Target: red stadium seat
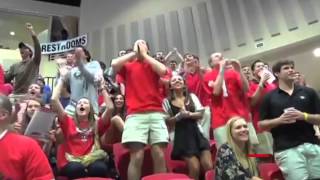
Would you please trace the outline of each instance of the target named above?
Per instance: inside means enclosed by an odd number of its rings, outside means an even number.
[[[261,178],[265,180],[284,180],[284,178],[281,172],[281,171],[278,166],[274,163],[262,163],[260,164],[259,165],[259,169]]]
[[[190,179],[187,175],[183,174],[171,173],[158,173],[160,174],[155,174],[143,177],[142,180],[190,180]]]
[[[113,145],[113,149],[115,165],[118,172],[120,174],[121,180],[127,180],[127,171],[130,159],[130,154],[128,150],[129,149],[124,148],[122,144],[121,143],[117,143]],[[141,174],[143,176],[141,177],[153,174],[153,162],[152,160],[150,146],[146,146],[145,149],[144,154],[144,158],[142,170]]]
[[[88,177],[84,178],[79,178],[74,180],[114,180],[110,178],[105,178],[91,177]]]
[[[169,173],[170,172],[179,173],[188,174],[188,170],[187,166],[185,162],[181,160],[172,160],[171,158],[171,154],[173,149],[173,145],[172,143],[168,143],[166,153],[166,160]]]
[[[215,170],[210,170],[206,172],[205,175],[205,180],[215,180]]]

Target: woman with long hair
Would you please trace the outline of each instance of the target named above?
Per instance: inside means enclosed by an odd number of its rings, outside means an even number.
[[[30,96],[26,98],[23,103],[18,104],[16,107],[19,106],[19,108],[24,108],[19,111],[19,113],[23,112],[23,114],[22,115],[18,115],[18,118],[16,122],[14,122],[13,126],[15,130],[19,133],[24,134],[24,132],[29,123],[33,116],[36,111],[41,110],[39,109],[45,106],[40,98]]]
[[[249,154],[252,154],[251,144],[249,140],[249,132],[248,125],[245,119],[241,117],[232,117],[228,122],[226,126],[226,134],[227,142],[221,145],[218,151],[216,163],[216,179],[219,180],[262,180],[258,176],[258,171],[256,161],[254,157],[248,157]]]
[[[177,160],[183,160],[187,163],[190,177],[195,179],[199,179],[201,166],[204,171],[212,169],[212,165],[210,149],[208,140],[204,137],[199,126],[198,122],[202,117],[203,112],[203,108],[197,97],[193,94],[189,94],[186,87],[185,83],[182,77],[178,75],[174,75],[170,80],[170,96],[164,100],[163,105],[165,110],[169,115],[171,117],[166,120],[172,126],[174,126],[174,131],[173,150],[171,156],[172,159]]]
[[[113,99],[114,109],[111,119],[107,120],[104,124],[103,127],[103,134],[101,138],[101,143],[104,145],[114,144],[120,142],[121,142],[122,133],[124,128],[124,121],[126,116],[125,103],[125,99],[123,95],[121,94],[115,94]]]
[[[63,83],[63,79],[65,76],[61,74],[62,79],[59,80],[53,92],[52,99],[52,103],[53,109],[57,112],[59,121],[64,137],[64,142],[59,149],[59,154],[64,154],[58,162],[58,166],[61,171],[61,175],[66,176],[70,179],[73,179],[83,177],[106,177],[108,169],[104,160],[107,158],[107,154],[100,148],[100,144],[97,123],[93,108],[89,99],[84,97],[78,100],[75,106],[75,116],[73,117],[69,116],[64,110],[59,100],[59,97]],[[105,88],[104,83],[100,83],[99,88],[104,98],[107,107],[98,121],[104,121],[112,116],[113,104]]]

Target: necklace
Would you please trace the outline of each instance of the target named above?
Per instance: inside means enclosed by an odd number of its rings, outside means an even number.
[[[85,128],[81,129],[78,127],[76,127],[76,131],[77,131],[80,137],[81,141],[85,142],[88,141],[88,137],[92,134],[92,130],[91,126],[90,128]]]

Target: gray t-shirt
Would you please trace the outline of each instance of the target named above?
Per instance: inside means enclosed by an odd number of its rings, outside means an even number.
[[[97,85],[95,82],[95,80],[97,76],[101,76],[102,78],[102,70],[99,63],[96,61],[92,61],[88,63],[84,65],[83,65],[85,70],[88,72],[84,73],[82,72],[84,71],[80,71],[79,67],[76,67],[72,68],[68,77],[67,80],[69,82],[71,94],[70,97],[70,102],[65,109],[66,112],[71,115],[74,115],[75,109],[75,105],[77,101],[84,97],[89,99],[91,103],[96,114],[98,114],[99,110],[98,105],[98,90]]]

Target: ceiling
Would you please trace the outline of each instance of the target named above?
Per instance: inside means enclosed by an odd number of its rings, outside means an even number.
[[[49,18],[48,17],[44,17],[28,15],[13,13],[12,12],[0,11],[0,48],[7,49],[17,49],[17,46],[20,41],[26,42],[32,44],[32,40],[27,32],[25,27],[25,23],[29,22],[33,25],[34,29],[37,34],[47,29],[48,29],[49,22]],[[16,32],[14,36],[11,36],[10,33],[12,31]]]
[[[53,3],[64,5],[66,5],[80,7],[81,3],[81,0],[33,0],[35,1],[39,1]]]

